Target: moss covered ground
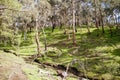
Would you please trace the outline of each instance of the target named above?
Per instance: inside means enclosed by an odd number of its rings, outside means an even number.
[[[109,29],[106,28],[105,31],[104,35],[101,30],[99,32],[97,29],[93,28],[89,29],[91,30],[91,34],[88,34],[86,28],[78,28],[78,32],[76,34],[76,40],[77,44],[74,46],[72,43],[72,34],[70,34],[71,38],[70,40],[67,40],[67,35],[64,34],[64,30],[54,29],[56,30],[52,33],[50,29],[46,29],[47,41],[48,48],[49,47],[53,47],[61,50],[62,54],[61,56],[57,57],[52,57],[46,56],[43,58],[39,58],[40,61],[49,63],[54,64],[59,64],[66,65],[71,62],[73,64],[70,65],[76,68],[80,71],[91,77],[96,77],[100,79],[105,78],[103,79],[109,80],[107,79],[112,79],[119,80],[120,78],[120,42],[120,37],[119,30],[117,30],[113,29],[113,36],[110,35]],[[44,43],[44,36],[41,36],[40,40]],[[79,60],[73,63],[72,62],[73,60]],[[52,55],[55,53],[49,53]]]
[[[37,59],[42,63],[49,63],[55,65],[62,65],[67,66],[70,62],[70,66],[73,67],[74,67],[79,71],[83,73],[88,77],[96,78],[100,79],[104,78],[106,80],[120,80],[120,37],[119,30],[117,30],[113,29],[113,35],[111,36],[108,28],[105,29],[105,33],[103,34],[101,30],[99,31],[95,28],[90,28],[91,34],[88,34],[86,28],[78,28],[78,32],[76,34],[76,40],[77,44],[75,45],[72,44],[72,34],[70,34],[71,38],[69,41],[67,38],[68,36],[64,34],[64,29],[55,29],[53,33],[50,28],[45,29],[45,30],[47,41],[47,46],[48,50],[45,54],[44,52],[44,57],[41,57]],[[19,35],[18,37],[19,43],[19,44],[16,50],[17,53],[23,56],[29,56],[37,53],[36,46],[34,38],[34,32],[27,34],[27,39],[25,42],[23,37]],[[42,32],[40,35],[40,39],[42,51],[44,51],[44,37]],[[28,71],[27,68],[26,71]],[[98,34],[99,32],[99,36]],[[72,78],[71,80],[73,80]]]

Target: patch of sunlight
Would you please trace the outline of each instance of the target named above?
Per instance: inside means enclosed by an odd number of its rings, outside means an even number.
[[[100,46],[102,47],[97,47],[93,50],[95,50],[95,52],[102,53],[110,53],[115,49],[113,47],[109,46]]]
[[[25,49],[20,49],[19,54],[24,55],[31,55],[36,53],[36,52],[35,48],[23,48]]]
[[[24,65],[23,69],[22,67],[23,70],[26,74],[29,80],[50,80],[50,77],[56,80],[58,80],[59,77],[58,77],[53,74],[56,74],[56,72],[52,70],[46,69],[42,69],[37,67],[36,65],[27,64],[25,65]],[[52,79],[51,78],[51,80],[52,80]]]
[[[1,65],[8,66],[9,65],[10,66],[18,64],[24,64],[25,63],[23,59],[15,56],[15,55],[8,53],[2,52],[4,53],[0,53],[0,59],[1,63],[0,61]]]
[[[22,67],[23,70],[26,74],[29,80],[41,80],[38,75],[38,68],[35,66],[28,64],[26,65],[23,66],[25,67]]]
[[[76,78],[72,78],[72,77],[67,77],[66,80],[77,80]],[[80,80],[78,79],[78,80]]]
[[[37,51],[36,47],[37,47],[35,43],[33,43],[33,44],[28,46],[24,46],[20,47],[21,48],[17,51],[20,52],[17,54],[26,55],[32,55],[37,53]],[[44,44],[40,43],[41,46],[44,46],[42,45]]]
[[[88,32],[89,31],[85,28],[80,28],[79,27],[78,32],[80,31],[81,34],[84,34]],[[97,28],[92,28],[91,27],[90,32],[92,32]]]
[[[44,63],[57,64],[54,60],[55,59],[45,56],[44,57],[37,59],[41,62]]]
[[[69,52],[68,51],[68,49],[60,49],[65,53]]]
[[[114,47],[120,48],[120,43],[116,43],[118,44]]]
[[[87,74],[89,77],[93,77],[98,74],[95,73],[93,72],[87,72]]]
[[[113,76],[109,73],[105,73],[107,74],[103,74],[102,76],[105,80],[109,80],[113,79]]]

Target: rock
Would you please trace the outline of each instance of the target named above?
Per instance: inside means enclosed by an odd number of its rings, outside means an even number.
[[[68,76],[67,72],[63,72],[62,74],[65,78],[66,77]]]
[[[60,70],[57,70],[58,76],[61,76],[63,79],[63,77],[67,77],[68,76],[67,72],[64,71],[64,72]]]

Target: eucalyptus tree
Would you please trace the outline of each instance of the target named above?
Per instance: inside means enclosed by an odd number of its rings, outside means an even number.
[[[47,50],[47,43],[45,31],[45,28],[48,18],[51,14],[51,6],[47,1],[43,1],[42,3],[41,1],[38,7],[39,15],[39,26],[43,33],[44,37],[45,50]]]
[[[119,25],[118,17],[120,13],[120,1],[118,0],[111,0],[111,8],[113,9],[113,13],[115,20],[116,28],[117,30],[120,26]]]
[[[69,13],[70,8],[71,4],[68,4],[72,2],[71,1],[63,0],[50,0],[51,2],[50,3],[52,7],[51,13],[52,11],[51,19],[53,26],[52,32],[54,30],[55,26],[60,26],[60,30],[63,26],[64,28],[64,34],[68,35],[67,36],[68,41],[70,38],[69,30],[68,29],[69,25],[68,21],[69,23],[71,16],[71,12]]]
[[[60,18],[59,14],[61,2],[61,0],[48,0],[48,2],[51,6],[51,10],[50,8],[51,12],[51,16],[50,14],[49,18],[52,25],[52,33],[57,25],[58,26],[59,21],[60,23],[59,19],[60,21],[59,17]]]
[[[13,23],[13,13],[19,11],[19,10],[21,6],[17,0],[12,1],[10,0],[0,0],[0,7],[1,5],[0,10],[1,13],[0,18],[0,41],[2,41],[2,43],[6,43],[6,42],[11,45],[15,44],[14,43],[14,39],[15,35],[14,37],[14,31],[13,26],[10,25]]]
[[[102,26],[102,33],[104,33],[105,32],[104,27],[105,24],[107,24],[110,29],[111,34],[112,36],[112,27],[113,29],[115,25],[117,30],[118,27],[119,29],[118,25],[119,26],[118,18],[117,18],[119,14],[120,5],[119,7],[120,1],[118,0],[91,0],[92,4],[93,2],[93,7],[95,10],[94,9],[95,13],[95,20],[96,26],[99,30],[99,26]]]
[[[100,19],[99,20],[102,27],[102,33],[105,33],[104,26],[103,15],[103,11],[102,4],[101,0],[99,0],[98,4],[99,14],[100,18],[99,16]]]
[[[95,21],[95,25],[98,30],[99,30],[101,25],[102,28],[102,33],[105,33],[104,26],[104,19],[103,21],[104,17],[104,11],[103,4],[104,6],[103,1],[104,0],[91,0],[90,3],[92,4],[93,8],[93,15],[94,13],[93,17]]]
[[[72,25],[73,27],[73,44],[76,44],[76,40],[75,31],[75,11],[76,13],[75,8],[75,0],[72,1],[73,13],[72,12],[73,16],[73,21],[72,19],[73,23]]]
[[[120,4],[119,6],[120,2],[119,0],[104,0],[104,10],[105,14],[107,21],[106,19],[107,23],[106,21],[108,28],[109,26],[111,37],[113,34],[112,28],[114,28],[116,24],[116,29],[120,28],[119,27],[119,24],[118,17],[120,13]]]
[[[67,26],[66,28],[67,24],[67,20],[68,16],[67,12],[68,8],[68,5],[66,1],[64,1],[61,6],[60,14],[62,14],[60,16],[62,20],[61,20],[64,27],[64,33],[67,34],[68,33],[67,30]]]
[[[94,13],[95,17],[94,15],[95,22],[95,25],[98,30],[99,30],[99,25],[98,14],[97,5],[97,1],[95,0],[93,0]]]
[[[35,4],[36,14],[38,14],[34,17],[36,17],[36,21],[35,34],[35,38],[37,46],[37,51],[39,55],[41,55],[40,52],[41,51],[40,48],[40,44],[39,40],[40,42],[39,38],[40,34],[39,33],[41,32],[39,32],[42,27],[42,29],[44,34],[45,44],[45,51],[47,49],[46,46],[46,36],[44,30],[44,26],[46,23],[47,17],[48,17],[50,13],[49,9],[50,11],[49,7],[50,9],[50,6],[48,2],[46,1],[48,0],[43,0],[45,1],[41,1],[37,2],[36,6]],[[41,24],[41,25],[40,26],[40,24]]]
[[[38,0],[19,0],[19,1],[23,6],[23,8],[21,8],[27,10],[27,12],[23,15],[24,14],[19,14],[22,16],[22,15],[26,18],[28,18],[25,22],[29,25],[25,25],[25,28],[24,27],[25,31],[27,28],[26,27],[30,27],[31,25],[36,27],[34,27],[35,33],[35,39],[37,47],[37,51],[38,55],[42,55],[40,53],[41,49],[40,44],[40,39],[39,41],[40,37],[39,38],[40,34],[40,31],[45,23],[47,19],[47,17],[50,12],[49,11],[50,9],[48,11],[48,7],[49,9],[50,7],[48,2],[46,1],[48,0],[42,0],[44,1]],[[30,23],[32,24],[29,24]]]
[[[114,23],[113,20],[114,22],[113,13],[113,9],[111,5],[111,1],[110,0],[108,1],[109,0],[104,0],[103,3],[104,4],[103,7],[104,7],[105,19],[106,25],[109,27],[111,36],[112,36],[112,32],[113,34],[112,29],[114,27]],[[111,23],[111,21],[112,21],[112,22]]]
[[[119,6],[120,2],[119,0],[101,0],[101,1],[103,4],[102,8],[103,7],[104,8],[105,16],[110,17],[108,16],[113,16],[114,17],[114,21],[116,25],[118,23],[117,16],[118,16],[120,12],[119,13],[120,9],[120,4]],[[117,26],[116,27],[117,29]]]
[[[90,25],[89,24],[91,23],[91,19],[92,11],[91,13],[92,10],[90,6],[89,5],[90,3],[86,1],[87,2],[82,2],[81,5],[82,3],[81,14],[82,17],[80,18],[84,18],[82,20],[84,25],[86,25],[89,35],[90,33]]]

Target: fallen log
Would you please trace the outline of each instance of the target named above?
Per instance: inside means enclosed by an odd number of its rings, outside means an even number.
[[[18,55],[15,51],[11,50],[3,49],[3,51],[7,53],[11,53],[16,56],[18,56]]]

